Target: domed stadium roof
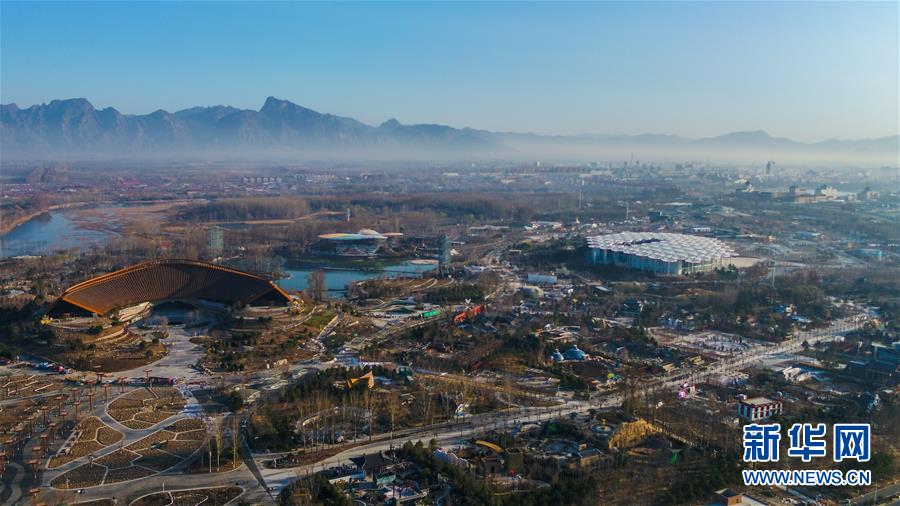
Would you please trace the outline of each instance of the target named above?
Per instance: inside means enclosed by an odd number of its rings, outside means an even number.
[[[584,360],[588,354],[581,350],[575,345],[564,353],[563,355],[566,360]]]
[[[402,236],[404,234],[396,233],[381,233],[375,230],[367,228],[363,228],[356,233],[332,233],[320,234],[318,237],[323,240],[332,241],[382,241],[392,237]]]
[[[84,281],[68,288],[50,309],[50,315],[65,315],[104,314],[112,310],[130,306],[147,301],[200,299],[229,304],[246,305],[251,303],[272,305],[287,304],[290,300],[290,296],[270,281],[262,277],[237,270],[201,261],[176,259],[162,259],[145,262]]]
[[[697,263],[736,256],[737,254],[731,247],[719,240],[712,238],[672,233],[644,232],[621,232],[587,238],[588,248],[598,249],[627,254],[650,259],[668,262],[685,261],[683,262]]]

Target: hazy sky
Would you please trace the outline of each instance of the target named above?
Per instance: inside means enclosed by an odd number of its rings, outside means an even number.
[[[898,2],[870,3],[485,3],[115,3],[0,3],[0,100],[25,106],[57,98],[86,97],[99,107],[113,106],[128,114],[219,104],[258,109],[269,94],[321,111],[347,115],[375,125],[394,116],[403,123],[432,122],[497,130],[548,133],[668,133],[697,137],[753,128],[800,140],[886,136],[898,134],[898,60]]]

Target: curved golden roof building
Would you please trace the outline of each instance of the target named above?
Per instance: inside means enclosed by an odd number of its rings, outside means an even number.
[[[112,310],[130,306],[147,301],[200,299],[229,304],[246,305],[251,304],[270,305],[287,304],[290,300],[289,295],[269,280],[249,273],[197,260],[162,259],[145,262],[84,281],[68,288],[50,309],[50,315],[75,315],[104,314]]]

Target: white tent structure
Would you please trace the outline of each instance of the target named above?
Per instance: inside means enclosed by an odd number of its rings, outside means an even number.
[[[657,275],[682,275],[709,271],[727,264],[726,258],[738,256],[733,249],[722,241],[712,238],[672,233],[642,232],[623,232],[586,238],[592,262],[605,264],[618,265],[653,273]]]

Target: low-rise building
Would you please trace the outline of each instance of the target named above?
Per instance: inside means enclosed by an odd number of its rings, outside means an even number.
[[[542,285],[550,285],[555,284],[559,281],[556,275],[549,274],[549,275],[529,273],[527,276],[527,282],[533,284]]]
[[[351,483],[357,481],[361,481],[365,480],[365,472],[353,466],[347,465],[331,468],[324,471],[322,475],[332,484],[345,483]]]
[[[783,369],[780,372],[784,377],[785,380],[791,382],[801,382],[806,380],[810,378],[811,374],[807,371],[799,367],[795,366],[791,366]]]
[[[709,504],[709,506],[764,506],[767,504],[759,500],[744,494],[726,488],[714,492],[712,500]]]
[[[780,400],[775,400],[764,397],[754,397],[741,400],[738,405],[738,416],[743,419],[753,422],[767,419],[779,415],[783,412],[783,402]]]

